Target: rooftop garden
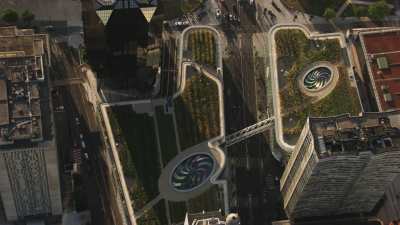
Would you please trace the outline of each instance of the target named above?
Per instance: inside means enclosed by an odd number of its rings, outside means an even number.
[[[170,215],[172,224],[173,223],[181,223],[183,220],[184,222],[185,216],[187,211],[186,202],[168,202],[170,210]]]
[[[150,210],[137,220],[137,224],[142,225],[164,225],[168,224],[168,220],[167,218],[165,204],[165,200],[161,200]]]
[[[343,4],[345,4],[346,0],[287,0],[282,0],[282,3],[291,10],[295,10],[307,13],[311,15],[322,16],[328,19],[334,18],[339,10]],[[363,4],[349,4],[345,10],[340,16],[345,17],[369,17],[375,20],[380,20],[391,13],[393,13],[388,4],[392,4],[395,2],[392,0],[376,0],[371,5]]]
[[[221,192],[222,192],[216,184],[209,189],[200,195],[188,201],[188,211],[191,213],[198,213],[203,211],[215,211],[221,209],[223,210],[224,206],[223,205],[223,196]]]
[[[185,88],[183,92],[175,101],[175,110],[179,136],[181,148],[184,149],[190,147],[199,143],[215,137],[220,134],[219,106],[218,87],[216,83],[205,75],[196,73],[192,74],[188,74],[186,80]]]
[[[178,149],[176,141],[176,137],[173,120],[172,114],[167,114],[164,112],[164,108],[163,106],[159,106],[155,108],[155,113],[158,124],[158,126],[161,150],[163,164],[164,166],[178,154]]]
[[[215,36],[211,30],[205,29],[197,29],[189,31],[187,41],[188,39],[188,49],[191,53],[191,56],[194,61],[200,64],[207,65],[207,66],[216,67],[217,59],[217,54],[216,56],[217,49],[216,44],[216,40]]]
[[[326,40],[309,40],[301,30],[281,30],[277,32],[275,37],[277,49],[278,71],[282,118],[282,120],[285,138],[292,137],[296,140],[308,116],[329,116],[345,113],[358,114],[361,110],[356,88],[351,86],[344,63],[345,59],[339,41],[334,39]],[[337,67],[339,75],[338,81],[333,90],[325,97],[321,99],[304,95],[299,89],[297,78],[305,67],[317,61],[328,61]]]
[[[154,112],[153,116],[146,113],[139,113],[135,112],[131,105],[121,106],[111,107],[107,110],[117,147],[131,199],[134,205],[134,210],[139,211],[149,202],[159,194],[158,187],[158,179],[161,171],[158,153],[155,126],[153,117],[154,115],[158,125],[159,138],[161,149],[161,157],[164,166],[178,154],[174,125],[172,114],[165,112],[163,106],[155,106]],[[176,109],[191,109],[192,114],[187,111],[179,110],[186,115],[177,113],[177,117],[184,125],[181,131],[184,136],[182,139],[187,147],[194,145],[194,141],[200,142],[200,137],[206,140],[219,134],[219,121],[214,121],[209,118],[218,118],[218,94],[216,84],[203,75],[196,74],[190,77],[185,93],[179,98],[180,104],[187,103],[191,95],[196,96],[207,96],[197,101],[189,101],[193,104],[177,106]],[[212,210],[222,208],[221,194],[216,185],[196,198],[180,202],[173,202],[167,201],[170,214],[166,214],[165,200],[161,200],[151,209],[138,219],[138,224],[161,225],[168,224],[168,216],[173,223],[182,223],[189,208],[193,212],[203,211],[199,209],[208,209]],[[206,109],[215,107],[216,117],[213,117],[211,111]],[[195,137],[192,129],[195,126],[197,131]],[[196,87],[201,87],[202,92],[193,87]],[[213,127],[212,124],[215,124],[214,131],[208,127]],[[211,96],[217,101],[209,100]],[[207,95],[210,91],[213,95]]]
[[[161,171],[158,154],[156,137],[155,132],[153,118],[147,114],[139,114],[134,111],[131,104],[126,106],[121,106],[108,108],[108,112],[115,140],[118,144],[119,155],[123,168],[123,170],[134,207],[135,211],[141,209],[146,203],[150,201],[158,195],[158,181]]]

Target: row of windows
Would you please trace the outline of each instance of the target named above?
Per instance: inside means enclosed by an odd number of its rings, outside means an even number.
[[[298,169],[300,165],[304,158],[306,152],[309,147],[311,142],[312,136],[310,132],[309,131],[307,135],[305,138],[301,147],[300,148],[296,158],[294,162],[292,167],[290,169],[289,174],[287,178],[284,186],[282,190],[283,197],[284,196],[285,196],[289,187],[289,186],[292,182],[292,180]]]

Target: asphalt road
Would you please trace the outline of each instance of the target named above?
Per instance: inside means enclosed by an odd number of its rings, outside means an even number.
[[[54,107],[63,106],[64,110],[59,110],[55,114],[57,134],[61,167],[72,163],[72,152],[73,148],[81,148],[81,168],[80,175],[82,195],[82,207],[90,210],[92,217],[92,224],[105,225],[113,224],[109,221],[112,217],[108,197],[106,181],[106,176],[103,174],[104,168],[100,155],[102,148],[101,140],[99,136],[98,127],[95,114],[91,106],[85,99],[85,95],[83,89],[80,85],[71,85],[64,87],[58,87],[52,91],[59,92],[55,98],[53,93]],[[73,58],[74,54],[67,52],[69,48],[58,48],[55,44],[52,48],[53,54],[53,73],[58,75],[52,79],[64,79],[79,76],[76,70],[72,69],[77,67],[77,59]],[[64,195],[69,202],[69,207],[73,206],[73,197],[72,190],[69,190],[68,179],[63,179],[65,184],[63,188],[65,194]],[[70,68],[67,72],[61,68]]]
[[[56,122],[58,138],[59,146],[63,146],[61,150],[61,161],[64,165],[72,163],[73,159],[72,154],[72,148],[80,148],[81,152],[80,179],[82,182],[80,189],[82,190],[82,196],[87,197],[81,200],[81,208],[90,210],[92,217],[92,224],[105,225],[109,224],[106,215],[104,214],[103,199],[105,195],[102,191],[102,187],[101,174],[98,173],[99,169],[98,168],[98,151],[99,141],[97,135],[89,130],[84,119],[78,111],[76,106],[68,89],[62,87],[57,89],[58,95],[58,104],[64,105],[64,110],[56,113]],[[73,206],[72,201],[73,195],[69,196],[65,195],[70,202],[69,208]],[[86,154],[90,157],[87,160],[84,154]],[[63,189],[67,191],[69,190],[64,187]],[[78,118],[79,122],[75,119]]]
[[[281,165],[274,159],[269,148],[268,137],[268,131],[229,147],[229,160],[228,164],[232,179],[230,183],[230,188],[232,196],[228,196],[232,201],[231,210],[238,212],[244,225],[258,225],[271,224],[271,221],[279,219],[284,216],[281,203],[278,179],[282,171]],[[226,128],[228,134],[253,124],[257,121],[258,94],[257,92],[256,73],[254,70],[254,61],[253,34],[264,31],[269,28],[264,27],[260,28],[259,24],[257,23],[249,5],[238,6],[236,0],[225,0],[224,6],[222,6],[223,13],[235,13],[235,15],[240,15],[240,25],[229,23],[222,26],[228,39],[228,47],[229,57],[224,59],[224,77],[226,124]],[[268,102],[264,102],[262,106],[267,107]]]

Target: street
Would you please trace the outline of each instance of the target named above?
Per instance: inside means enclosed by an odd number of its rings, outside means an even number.
[[[75,207],[82,210],[90,210],[92,217],[92,223],[95,224],[104,225],[109,224],[104,214],[103,198],[107,197],[102,191],[100,187],[103,185],[101,174],[99,174],[99,138],[97,134],[89,131],[85,121],[78,111],[67,88],[61,87],[55,91],[59,96],[57,104],[60,104],[64,106],[64,110],[55,113],[57,130],[58,140],[62,159],[61,163],[65,165],[75,162],[81,162],[79,176],[78,180],[82,181],[80,188],[77,183],[74,188],[82,190],[81,197],[85,196],[80,202],[79,199],[71,199],[71,203],[76,202],[65,207]],[[72,155],[72,149],[80,149],[81,155],[80,153],[81,161]],[[66,172],[62,175],[65,177],[69,176]],[[73,194],[71,198],[76,197]]]
[[[264,38],[259,39],[253,38],[256,34],[267,31],[268,27],[272,25],[267,22],[260,26],[256,21],[255,14],[248,10],[256,10],[249,4],[238,4],[236,0],[224,1],[222,10],[224,14],[234,13],[240,16],[240,24],[223,24],[222,28],[227,38],[227,55],[224,59],[224,76],[226,133],[229,134],[258,122],[259,109],[269,107],[265,94],[265,69],[256,66],[255,51],[263,51],[263,49],[254,49],[254,45],[263,46],[267,44]],[[229,160],[228,164],[231,178],[230,187],[231,210],[239,213],[243,225],[258,225],[269,224],[273,221],[284,218],[279,189],[279,182],[276,178],[280,177],[282,170],[280,163],[273,158],[269,145],[269,130],[228,148]],[[257,60],[266,61],[264,57],[257,58]],[[264,88],[260,88],[261,82]],[[255,40],[261,43],[254,43]]]

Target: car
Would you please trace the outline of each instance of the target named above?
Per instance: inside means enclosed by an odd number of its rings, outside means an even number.
[[[181,26],[182,25],[182,21],[177,21],[173,24],[176,26]]]
[[[58,106],[57,106],[55,110],[57,112],[63,112],[64,110],[64,106],[62,105]]]
[[[84,150],[86,147],[86,145],[84,141],[82,139],[81,142],[81,146]]]
[[[49,26],[45,26],[44,29],[49,32],[51,31],[55,31],[55,27],[52,25],[47,25]]]
[[[216,16],[219,17],[221,16],[221,11],[222,10],[218,9],[216,11]]]

